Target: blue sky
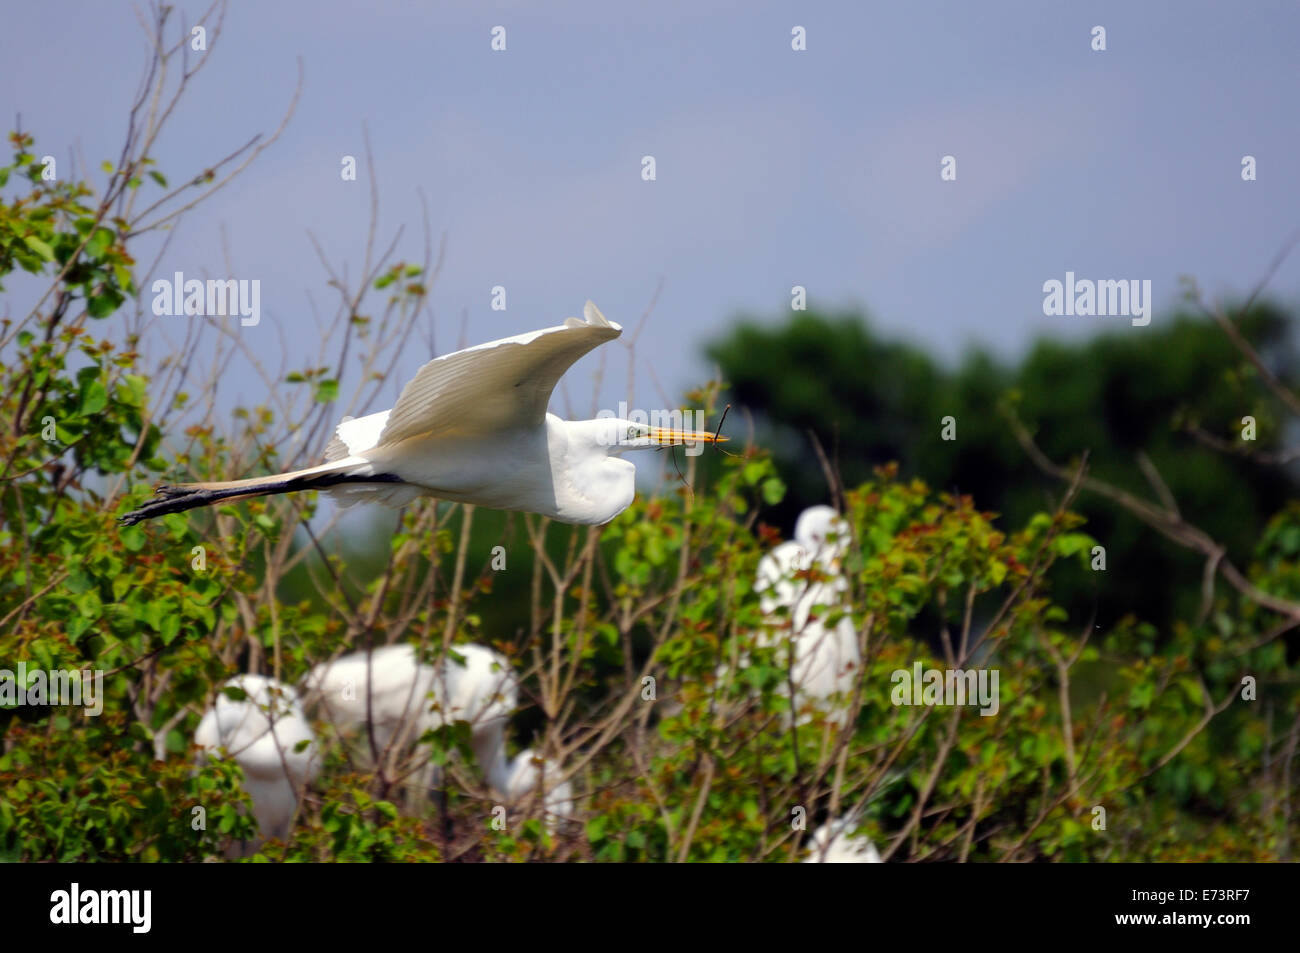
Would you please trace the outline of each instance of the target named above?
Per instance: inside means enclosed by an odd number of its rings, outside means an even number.
[[[306,81],[297,113],[282,139],[229,189],[188,219],[172,241],[160,273],[223,274],[222,227],[239,277],[261,279],[263,317],[257,349],[265,353],[314,333],[307,298],[330,302],[325,275],[305,233],[311,229],[334,262],[360,263],[368,216],[367,180],[341,181],[340,157],[363,154],[362,124],[369,126],[381,191],[381,237],[406,224],[400,258],[422,257],[420,190],[427,196],[434,233],[447,235],[447,257],[432,299],[439,349],[454,346],[464,310],[471,344],[559,322],[592,297],[610,318],[633,326],[663,279],[663,293],[637,348],[636,405],[659,406],[645,363],[674,397],[709,376],[700,348],[742,312],[774,321],[788,315],[791,285],[805,285],[814,305],[863,305],[881,329],[928,345],[949,359],[975,341],[1012,357],[1037,335],[1080,335],[1129,325],[1124,319],[1044,317],[1042,283],[1072,270],[1081,277],[1151,279],[1158,325],[1185,272],[1219,295],[1247,291],[1300,222],[1300,111],[1295,108],[1300,13],[1294,3],[765,3],[698,0],[688,3],[234,3],[211,64],[154,154],[175,181],[280,120],[302,57]],[[91,167],[116,154],[145,53],[143,37],[129,3],[52,2],[8,6],[0,39],[0,113],[37,135],[39,153],[82,154]],[[619,352],[601,392],[602,407],[626,398],[626,357]],[[1280,270],[1271,290],[1293,304],[1300,296],[1300,254]],[[586,411],[594,358],[585,358],[569,381],[577,411]],[[402,379],[431,355],[419,344],[405,354]],[[957,182],[940,181],[940,156],[957,157]],[[1240,180],[1242,155],[1257,156],[1259,181]],[[490,288],[507,287],[509,311],[490,310]],[[641,181],[641,156],[656,156],[657,181]],[[806,27],[808,50],[791,51],[791,27]],[[1105,26],[1108,50],[1091,51],[1090,29]],[[506,27],[507,51],[490,50],[490,29]],[[252,402],[263,385],[250,374],[239,389]],[[177,4],[192,24],[204,6]]]

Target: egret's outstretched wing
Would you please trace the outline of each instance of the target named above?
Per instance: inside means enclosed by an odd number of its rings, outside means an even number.
[[[386,410],[359,418],[346,417],[337,425],[335,433],[325,451],[326,461],[336,461],[369,449],[377,445],[391,411]]]
[[[608,321],[590,300],[584,308],[585,322],[571,317],[562,325],[486,343],[434,359],[425,365],[404,388],[379,437],[378,445],[388,445],[426,434],[442,436],[461,432],[482,434],[514,426],[536,425],[544,419],[550,396],[558,380],[573,363],[600,344],[618,337],[622,330],[618,324]]]

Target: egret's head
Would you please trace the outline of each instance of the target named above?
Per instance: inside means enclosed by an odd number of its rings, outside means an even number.
[[[837,564],[848,550],[850,543],[850,535],[848,523],[831,506],[819,505],[803,510],[796,523],[794,537],[796,541],[826,563]]]
[[[626,450],[669,447],[681,445],[689,449],[702,448],[705,444],[722,442],[728,439],[709,432],[658,427],[625,419],[611,417],[597,419],[597,441],[612,454],[622,453]]]

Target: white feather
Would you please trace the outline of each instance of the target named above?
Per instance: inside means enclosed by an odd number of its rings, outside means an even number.
[[[416,437],[438,438],[541,425],[555,384],[573,363],[597,346],[620,335],[621,327],[605,319],[590,301],[585,308],[587,320],[568,319],[564,324],[482,344],[434,359],[423,366],[402,391],[376,444],[391,445]]]
[[[319,754],[313,733],[293,688],[264,676],[245,674],[229,679],[223,687],[241,688],[248,697],[236,701],[221,690],[196,729],[194,740],[202,759],[224,755],[239,764],[245,774],[244,787],[250,798],[261,838],[288,838],[301,793],[320,771]],[[256,841],[241,852],[257,848]]]
[[[870,839],[862,835],[853,835],[848,832],[856,825],[851,818],[845,817],[824,825],[814,833],[804,858],[803,863],[883,863],[880,854]]]

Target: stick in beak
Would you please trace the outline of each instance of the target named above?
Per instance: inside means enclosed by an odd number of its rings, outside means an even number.
[[[683,444],[690,445],[700,443],[714,443],[727,441],[729,438],[713,433],[697,431],[675,430],[660,428],[651,428],[647,435],[651,441],[662,446],[673,446]]]

